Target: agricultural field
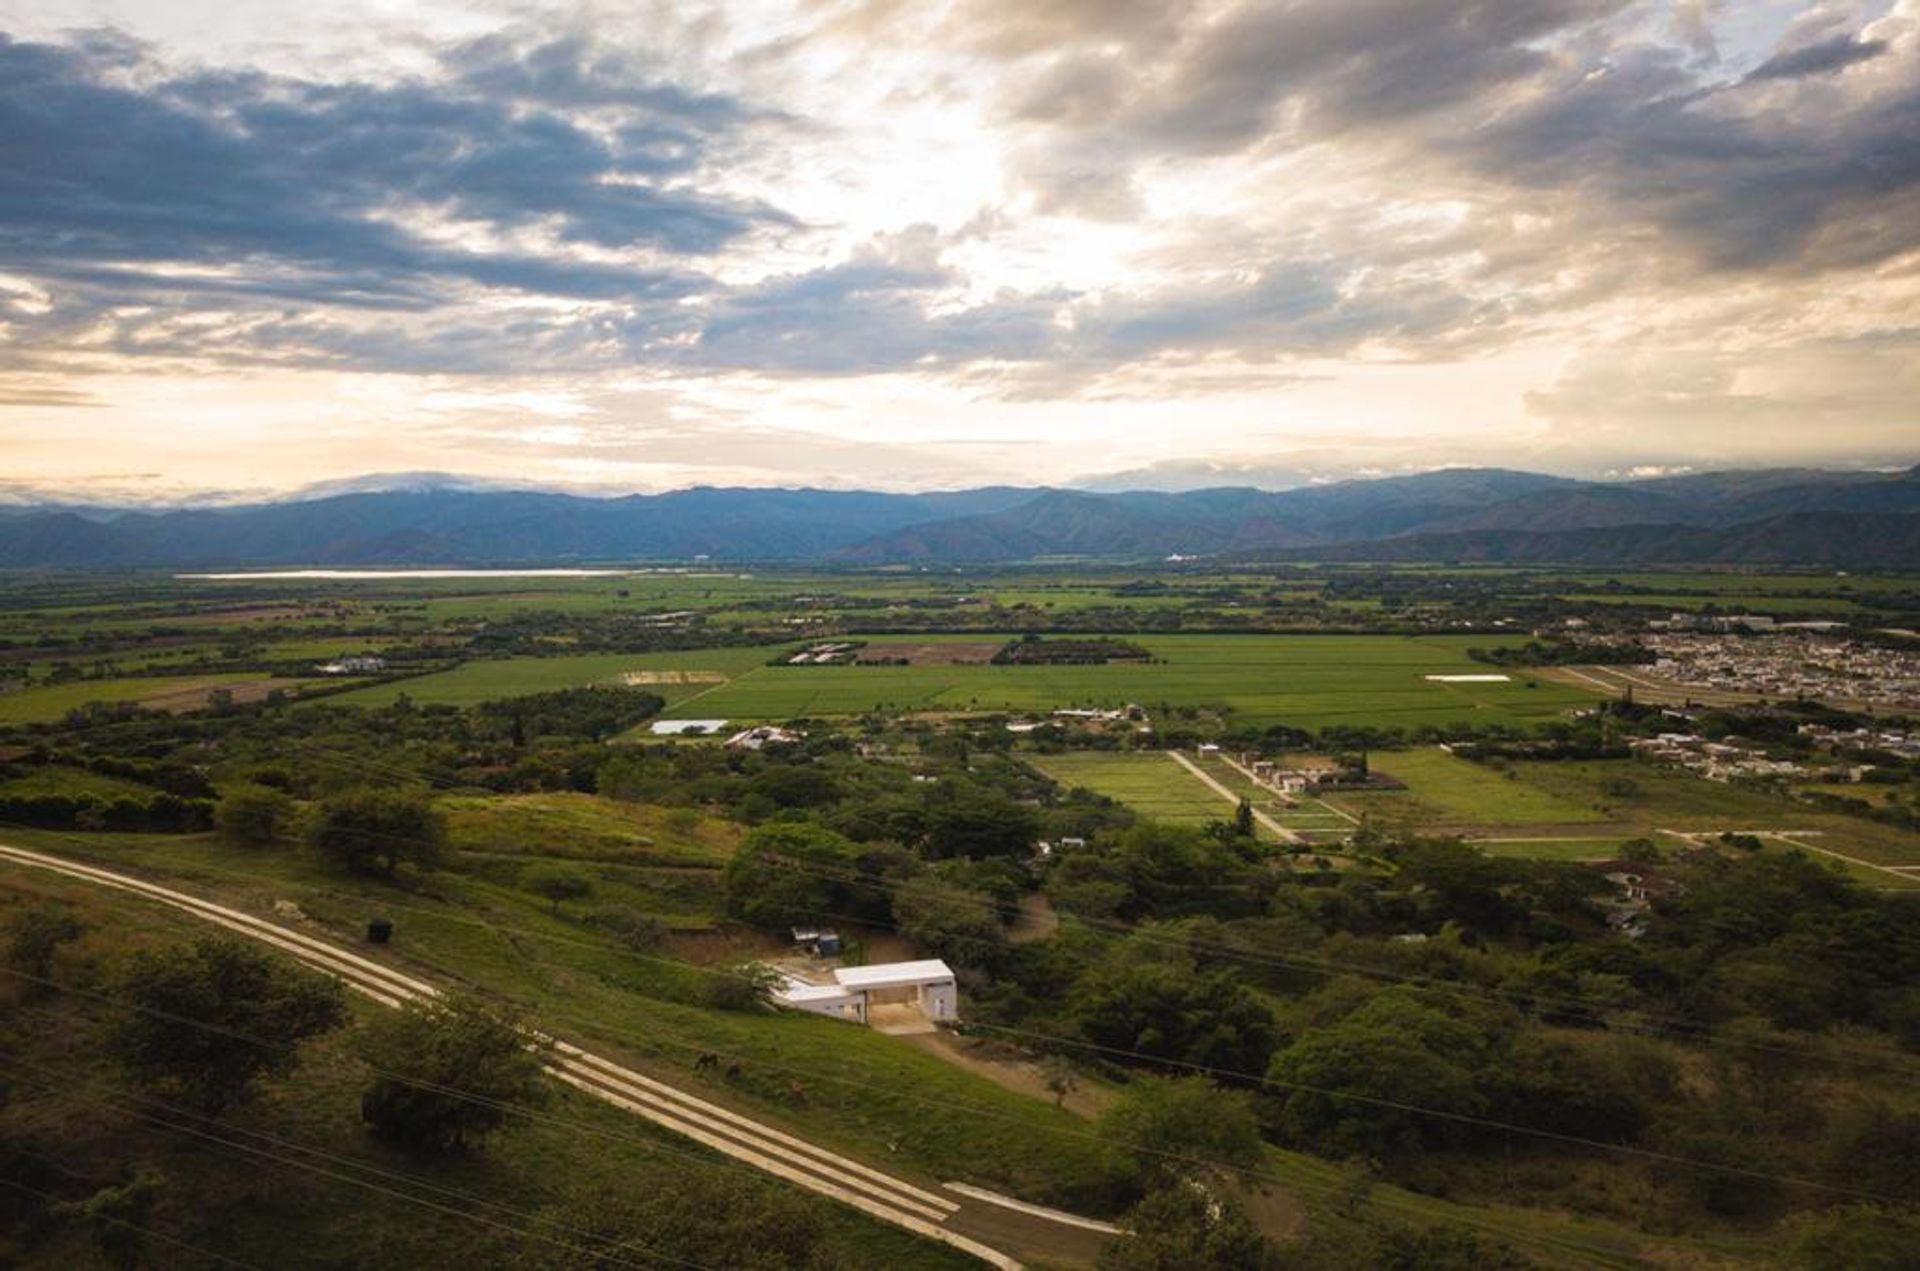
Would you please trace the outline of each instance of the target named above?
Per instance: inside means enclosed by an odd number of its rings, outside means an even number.
[[[332,698],[334,704],[384,706],[404,696],[418,704],[469,706],[485,701],[603,683],[633,683],[658,694],[670,703],[683,703],[763,666],[776,649],[759,645],[656,654],[600,654],[475,660],[448,671],[368,687]]]
[[[1081,787],[1121,802],[1142,815],[1159,822],[1176,825],[1202,825],[1231,819],[1235,808],[1162,751],[1128,752],[1093,751],[1030,756],[1027,763],[1063,785]]]
[[[1596,701],[1596,694],[1517,673],[1506,683],[1438,683],[1423,676],[1486,670],[1466,655],[1468,646],[1498,644],[1498,639],[1454,637],[1330,636],[1172,636],[1130,637],[1153,653],[1154,663],[1080,666],[757,666],[692,702],[680,701],[666,712],[668,718],[714,717],[735,720],[775,720],[882,712],[1044,711],[1057,708],[1143,705],[1151,712],[1170,707],[1227,706],[1244,722],[1318,728],[1331,725],[1400,726],[1536,722]],[[869,654],[891,641],[925,644],[920,637],[872,637]]]
[[[1573,824],[1607,819],[1590,807],[1572,802],[1508,773],[1456,757],[1434,746],[1375,755],[1372,769],[1406,784],[1409,802],[1431,812],[1439,822],[1481,825]]]
[[[210,694],[223,689],[233,694],[235,702],[263,699],[275,687],[292,695],[313,680],[270,680],[249,672],[211,675],[130,677],[121,679],[72,681],[54,685],[39,685],[0,694],[0,724],[53,722],[91,703],[132,703],[145,707],[177,712],[201,709],[208,704]]]

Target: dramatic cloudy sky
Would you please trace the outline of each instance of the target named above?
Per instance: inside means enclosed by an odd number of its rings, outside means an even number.
[[[0,492],[29,486],[118,497],[287,488],[374,471],[442,470],[495,479],[639,490],[706,482],[930,487],[1127,473],[1132,481],[1285,480],[1473,462],[1582,473],[1760,463],[1894,464],[1920,460],[1920,0],[758,0],[553,6],[509,0],[0,0]]]

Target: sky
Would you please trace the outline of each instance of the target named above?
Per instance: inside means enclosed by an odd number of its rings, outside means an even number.
[[[927,489],[993,484],[1284,485],[1462,464],[1607,477],[1745,465],[1906,466],[1920,460],[1920,0],[788,0],[554,5],[503,0],[0,0],[0,496],[140,500],[264,496],[373,472],[453,472],[479,480],[621,492],[711,484]]]

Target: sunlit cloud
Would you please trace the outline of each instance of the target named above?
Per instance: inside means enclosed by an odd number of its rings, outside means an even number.
[[[1744,463],[1911,463],[1920,381],[1920,0],[1737,5],[1707,0],[1466,0],[1101,0],[762,0],[646,5],[641,19],[585,7],[356,0],[331,8],[21,0],[0,54],[0,440],[11,481],[67,492],[121,490],[91,457],[107,447],[160,474],[142,489],[264,491],[371,471],[455,470],[482,478],[612,489],[726,483],[932,488],[1136,472],[1157,480],[1294,482],[1469,462],[1602,475]]]

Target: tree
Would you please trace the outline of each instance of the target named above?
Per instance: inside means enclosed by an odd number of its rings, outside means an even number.
[[[986,892],[951,884],[928,874],[902,882],[893,895],[893,912],[897,931],[938,956],[963,966],[989,968],[995,965],[1007,949],[1007,939],[991,896]]]
[[[1279,1125],[1292,1138],[1335,1150],[1388,1158],[1410,1152],[1427,1142],[1445,1142],[1457,1137],[1460,1117],[1483,1115],[1487,1106],[1480,1079],[1488,1069],[1489,1038],[1483,1029],[1460,1011],[1430,1007],[1412,990],[1388,989],[1332,1025],[1311,1031],[1273,1058],[1268,1079],[1279,1104]]]
[[[447,998],[412,1002],[366,1029],[359,1052],[377,1075],[362,1096],[362,1117],[381,1136],[408,1146],[437,1151],[461,1150],[474,1146],[505,1123],[514,1108],[540,1104],[547,1093],[543,1080],[543,1047],[514,1021],[469,998]]]
[[[1263,1237],[1234,1197],[1187,1182],[1162,1186],[1150,1191],[1123,1221],[1129,1239],[1112,1241],[1102,1249],[1098,1263],[1099,1271],[1267,1271],[1280,1265],[1275,1247]]]
[[[541,862],[528,867],[521,872],[519,881],[524,888],[549,900],[554,912],[558,912],[561,901],[582,898],[592,893],[593,885],[591,878],[579,868],[556,862]]]
[[[246,1098],[259,1078],[284,1076],[296,1066],[299,1042],[341,1026],[346,1014],[338,983],[287,966],[248,945],[222,937],[203,937],[189,945],[135,953],[116,978],[114,996],[130,1008],[106,1031],[105,1046],[138,1081],[164,1093],[178,1095],[214,1116]]]
[[[1077,1072],[1070,1062],[1059,1056],[1052,1056],[1043,1061],[1042,1070],[1045,1087],[1054,1097],[1056,1109],[1063,1106],[1065,1098],[1076,1091],[1080,1084]]]
[[[1166,941],[1143,942],[1101,961],[1080,977],[1069,994],[1066,1011],[1083,1037],[1110,1051],[1161,1061],[1256,1074],[1264,1071],[1275,1045],[1273,1017],[1261,1000],[1229,971],[1198,972],[1184,951],[1169,948]]]
[[[128,1271],[143,1264],[146,1251],[146,1228],[154,1203],[166,1185],[165,1175],[155,1170],[143,1166],[137,1169],[132,1179],[123,1185],[103,1187],[84,1201],[58,1202],[49,1207],[52,1217],[74,1220],[86,1227],[101,1258],[108,1266]]]
[[[1215,1172],[1251,1168],[1258,1162],[1261,1148],[1260,1131],[1247,1095],[1224,1089],[1201,1077],[1168,1078],[1147,1076],[1135,1079],[1102,1115],[1098,1124],[1101,1135],[1132,1158],[1139,1174],[1152,1187]]]
[[[885,920],[889,901],[876,868],[888,863],[883,852],[866,850],[833,830],[807,823],[778,823],[760,826],[750,833],[725,870],[724,882],[730,911],[755,926],[773,928],[830,917],[872,917]]]
[[[69,914],[36,907],[18,911],[7,923],[6,954],[8,966],[35,981],[45,981],[50,977],[55,954],[60,945],[76,939],[83,933],[83,926]],[[52,991],[53,986],[40,983],[28,983],[29,995]]]
[[[445,825],[424,794],[402,790],[366,789],[331,797],[318,806],[307,837],[322,859],[348,872],[390,877],[403,861],[425,870],[439,864],[444,853]]]
[[[1041,821],[1037,811],[993,791],[963,785],[946,791],[927,808],[926,825],[928,853],[936,858],[955,857],[978,858],[1029,853],[1041,830]]]
[[[269,844],[279,837],[291,808],[291,801],[281,792],[262,786],[248,785],[236,787],[219,800],[214,809],[214,826],[221,839],[236,846],[255,847]]]
[[[1236,837],[1247,839],[1253,838],[1255,834],[1255,820],[1252,807],[1248,800],[1242,798],[1237,805],[1233,826],[1233,831]]]

